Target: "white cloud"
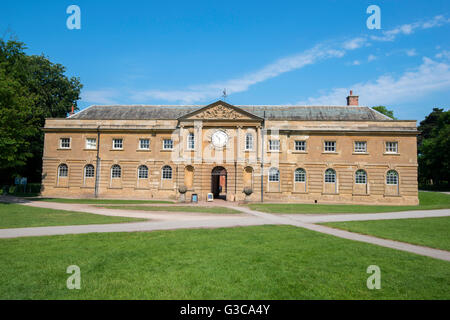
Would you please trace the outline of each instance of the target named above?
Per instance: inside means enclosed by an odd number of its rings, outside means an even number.
[[[360,105],[371,105],[388,104],[412,101],[425,95],[432,92],[450,89],[450,65],[445,63],[434,61],[424,56],[423,63],[414,70],[405,72],[396,78],[391,75],[384,75],[373,81],[354,84],[347,88],[336,88],[332,90],[327,94],[317,97],[311,97],[304,101],[299,102],[298,104],[320,105],[343,105],[344,97],[348,95],[349,90],[352,89],[354,93],[360,96]]]
[[[134,101],[144,103],[151,99],[156,99],[174,102],[179,102],[187,104],[209,100],[221,96],[222,90],[226,87],[228,95],[230,94],[247,91],[251,86],[276,77],[287,72],[300,69],[306,66],[314,64],[326,59],[343,57],[347,51],[354,50],[364,46],[370,45],[369,39],[365,37],[358,37],[332,45],[319,44],[310,49],[288,57],[282,58],[254,72],[249,73],[242,76],[225,81],[206,84],[193,85],[181,90],[146,90],[126,92]],[[412,34],[417,28],[424,29],[439,26],[450,22],[450,20],[442,16],[437,16],[428,21],[406,24],[384,32],[382,37],[370,37],[375,41],[393,41],[398,34]],[[85,91],[82,98],[89,102],[105,104],[110,104],[115,103],[114,99],[119,95],[112,90]],[[376,56],[370,55],[368,61],[374,60]],[[361,63],[359,60],[355,60],[352,64],[357,65]]]
[[[97,90],[83,91],[81,97],[84,101],[94,104],[116,104],[115,98],[117,98],[118,94],[118,92],[112,89],[106,89],[102,90]]]
[[[435,57],[441,59],[441,58],[450,59],[450,51],[444,50],[440,52],[435,55]]]
[[[405,24],[397,27],[393,29],[387,31],[383,31],[383,36],[372,36],[371,39],[378,41],[394,41],[397,36],[402,34],[407,35],[411,34],[417,29],[427,29],[444,25],[450,23],[450,19],[443,16],[443,15],[439,15],[427,21],[417,22],[410,24]]]
[[[266,66],[255,72],[243,76],[239,78],[231,79],[227,81],[201,85],[191,86],[184,90],[160,91],[162,90],[151,90],[135,92],[132,95],[132,99],[136,101],[144,101],[150,98],[155,98],[170,101],[179,101],[183,103],[191,103],[198,101],[214,98],[219,96],[225,87],[228,94],[246,91],[251,86],[264,81],[278,76],[281,74],[313,64],[321,60],[332,58],[339,58],[345,55],[345,51],[326,47],[320,44],[311,49],[295,55],[277,60],[273,63]]]
[[[407,56],[416,56],[417,54],[416,49],[410,49],[405,51]]]
[[[344,41],[343,47],[344,49],[349,50],[353,50],[361,47],[366,43],[367,39],[362,37],[358,37],[345,42]]]
[[[362,63],[358,60],[354,60],[352,63],[352,65],[359,65]]]
[[[367,59],[369,63],[370,62],[376,60],[377,58],[375,55],[371,54],[370,54]]]

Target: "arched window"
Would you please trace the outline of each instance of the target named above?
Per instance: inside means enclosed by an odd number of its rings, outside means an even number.
[[[162,169],[162,179],[164,180],[168,180],[172,179],[172,169],[171,167],[166,165]]]
[[[366,184],[367,182],[367,175],[365,171],[363,170],[357,170],[355,174],[355,183],[358,184]]]
[[[95,176],[95,170],[93,165],[89,164],[85,166],[84,171],[84,175],[86,178],[90,178]]]
[[[144,165],[142,165],[138,167],[138,178],[141,179],[147,179],[148,177],[148,167]]]
[[[245,150],[253,150],[253,135],[251,133],[247,133],[246,135],[245,144]]]
[[[68,175],[68,166],[66,164],[62,164],[60,165],[59,165],[58,169],[58,173],[59,177],[67,177]]]
[[[114,178],[121,178],[121,167],[118,165],[113,165],[111,169],[111,177]]]
[[[387,172],[386,179],[386,184],[391,185],[398,185],[398,174],[395,170],[391,170]]]
[[[325,172],[325,182],[328,183],[335,183],[336,181],[336,174],[335,170],[331,169],[327,169]]]
[[[270,168],[269,173],[269,182],[279,182],[280,178],[280,174],[278,169],[276,168]]]
[[[301,168],[297,168],[294,175],[295,177],[295,182],[305,182],[306,180],[306,174],[305,170]]]

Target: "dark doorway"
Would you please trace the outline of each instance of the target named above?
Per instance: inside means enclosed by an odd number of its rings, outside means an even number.
[[[220,167],[216,167],[212,170],[211,177],[211,193],[213,193],[215,199],[221,199],[226,200],[227,186],[227,172],[225,168],[218,166]]]

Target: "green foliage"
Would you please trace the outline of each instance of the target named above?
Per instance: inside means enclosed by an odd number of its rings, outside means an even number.
[[[40,181],[42,163],[43,133],[40,128],[44,126],[46,117],[65,117],[71,109],[72,103],[76,109],[76,101],[80,99],[79,95],[82,86],[78,78],[64,76],[65,70],[64,66],[50,62],[45,56],[26,55],[26,48],[23,43],[13,40],[5,41],[0,38],[0,151],[0,175],[3,182],[10,183],[12,178],[16,175],[26,176],[35,181]]]
[[[448,186],[450,179],[450,161],[449,157],[450,153],[450,111],[443,111],[443,109],[435,108],[420,124],[418,129],[421,133],[418,143],[419,182],[425,184],[430,181],[434,185],[441,185]]]
[[[394,117],[394,112],[392,110],[388,110],[385,106],[376,106],[371,108],[391,118],[395,120],[397,120],[398,119]]]

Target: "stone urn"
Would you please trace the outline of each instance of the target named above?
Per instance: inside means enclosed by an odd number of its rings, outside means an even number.
[[[249,200],[250,195],[253,193],[253,192],[252,188],[248,187],[245,187],[243,190],[244,195],[245,193],[245,200],[243,201],[248,202]]]
[[[185,196],[185,195],[187,191],[187,187],[183,185],[181,185],[180,187],[179,185],[178,191],[180,194],[180,199],[179,201],[183,203],[186,201]]]

